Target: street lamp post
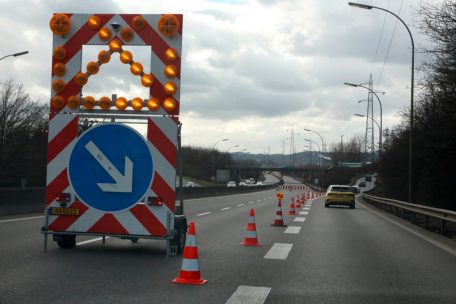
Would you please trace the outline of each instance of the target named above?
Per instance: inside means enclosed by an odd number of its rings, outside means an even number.
[[[386,9],[370,5],[363,4],[350,2],[348,4],[351,6],[364,9],[376,9],[384,11],[396,17],[405,27],[410,37],[411,41],[412,48],[411,69],[411,86],[410,109],[410,124],[409,147],[409,203],[413,203],[413,137],[414,115],[414,56],[415,50],[414,41],[413,37],[409,28],[406,24],[399,16],[392,12]]]
[[[229,152],[231,148],[239,147],[241,145],[236,145],[229,147],[227,151],[226,160],[226,167],[225,167],[227,170],[228,166],[227,167],[228,160]]]
[[[379,148],[379,152],[381,155],[382,151],[382,104],[380,99],[377,94],[380,92],[376,92],[365,86],[361,84],[356,84],[344,82],[344,84],[349,86],[365,88],[366,89],[370,92],[374,94],[377,99],[378,102],[380,107],[380,128],[379,141],[380,143]],[[359,103],[366,100],[359,100],[358,103]],[[383,96],[384,93],[385,92],[381,92]]]
[[[322,167],[321,154],[321,150],[319,145],[315,142],[309,139],[305,139],[305,141],[309,142],[310,145],[315,144],[317,147],[319,152],[319,156],[317,158],[317,164],[320,168],[320,179],[319,184],[323,185],[322,180]]]
[[[30,53],[27,51],[22,51],[24,52],[20,52],[12,54],[7,55],[0,58],[0,60],[2,60],[8,57],[16,57]]]
[[[306,129],[303,130],[310,132],[312,132],[316,134],[320,137],[322,145],[322,149],[324,153],[325,150],[325,146],[324,141],[322,137],[319,133],[314,130],[304,128]]]
[[[212,167],[211,174],[212,172],[211,180],[215,180],[215,148],[217,144],[221,142],[229,140],[226,137],[225,139],[221,139],[215,142],[211,149],[212,151]]]

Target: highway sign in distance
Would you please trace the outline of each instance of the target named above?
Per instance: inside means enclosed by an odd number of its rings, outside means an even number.
[[[116,212],[128,209],[140,201],[151,186],[154,171],[152,154],[147,143],[137,131],[125,125],[119,124],[102,124],[89,129],[79,137],[71,153],[68,166],[68,175],[70,183],[79,199],[88,206],[104,212]]]

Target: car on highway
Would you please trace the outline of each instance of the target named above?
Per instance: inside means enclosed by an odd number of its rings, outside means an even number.
[[[370,182],[372,181],[372,176],[370,175],[366,175],[365,177],[365,181]]]
[[[366,187],[366,183],[364,182],[360,182],[358,183],[358,187],[362,188],[360,187]]]
[[[227,187],[236,187],[236,182],[234,181],[230,181],[227,183]]]
[[[353,185],[355,186],[351,186],[353,193],[356,194],[360,193],[360,189],[359,186]]]
[[[345,205],[353,209],[355,208],[355,196],[352,187],[347,185],[330,185],[326,193],[325,202],[326,209],[332,205]]]
[[[258,182],[254,185],[261,186],[263,185],[263,182],[261,181],[256,181]]]

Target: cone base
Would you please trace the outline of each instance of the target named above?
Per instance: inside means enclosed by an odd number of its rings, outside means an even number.
[[[282,223],[283,224],[279,224],[275,223],[270,225],[272,226],[283,227],[287,227],[287,225]]]
[[[188,279],[178,278],[180,277],[173,279],[172,283],[184,284],[197,285],[202,285],[208,282],[207,280],[201,278],[201,279],[194,280],[192,279]]]
[[[261,244],[257,242],[248,242],[244,241],[240,243],[241,245],[246,246],[261,246]]]

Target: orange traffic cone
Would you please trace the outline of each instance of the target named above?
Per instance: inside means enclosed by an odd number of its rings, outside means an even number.
[[[281,199],[278,200],[278,205],[274,222],[271,226],[279,226],[283,227],[288,226],[284,224],[283,220],[281,204]]]
[[[241,244],[241,245],[248,246],[260,246],[257,236],[255,220],[254,211],[254,209],[251,209],[250,212],[249,219],[244,240]]]
[[[179,276],[172,281],[174,283],[200,285],[207,283],[207,280],[203,279],[201,276],[199,268],[198,253],[196,237],[195,226],[194,222],[191,222],[187,235],[186,240],[183,256],[182,264]]]
[[[296,215],[295,205],[294,202],[294,198],[291,198],[290,210],[289,210],[288,214],[291,215]]]

